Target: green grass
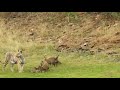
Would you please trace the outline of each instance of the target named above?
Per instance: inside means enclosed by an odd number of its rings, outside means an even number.
[[[111,78],[120,77],[120,63],[118,62],[113,62],[111,58],[111,61],[109,56],[102,54],[91,55],[87,54],[83,54],[75,52],[73,53],[61,52],[57,52],[53,49],[52,45],[47,46],[47,48],[44,47],[46,46],[40,46],[36,45],[29,48],[26,52],[28,55],[24,58],[26,58],[26,63],[24,68],[24,72],[22,73],[18,73],[17,68],[17,66],[15,66],[15,71],[13,72],[10,71],[9,65],[7,66],[6,71],[7,72],[2,72],[2,68],[0,71],[0,78]],[[38,66],[42,59],[43,61],[45,53],[48,56],[55,56],[59,54],[60,55],[59,59],[62,63],[62,64],[57,66],[57,67],[50,66],[50,70],[48,72],[42,73],[33,73],[29,71],[35,66]]]

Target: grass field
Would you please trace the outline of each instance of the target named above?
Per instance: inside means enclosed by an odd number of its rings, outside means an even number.
[[[2,68],[0,71],[0,78],[111,78],[120,77],[120,63],[118,62],[113,61],[113,58],[108,56],[104,54],[88,55],[90,54],[77,52],[72,53],[62,52],[57,52],[53,49],[52,45],[46,46],[35,46],[37,45],[30,47],[30,49],[23,52],[28,54],[26,56],[25,54],[26,62],[24,69],[24,72],[22,73],[18,73],[17,70],[17,66],[15,66],[15,71],[13,72],[10,71],[9,65],[7,66],[6,71],[7,72],[2,72]],[[59,59],[62,63],[62,64],[57,66],[57,67],[50,66],[50,70],[48,72],[42,73],[33,73],[29,71],[35,66],[38,66],[40,62],[40,61],[44,59],[44,55],[51,56],[55,56],[59,54],[60,55]],[[28,52],[30,53],[27,53]]]

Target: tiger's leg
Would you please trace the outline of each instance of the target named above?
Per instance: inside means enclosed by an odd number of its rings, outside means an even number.
[[[19,74],[21,71],[21,66],[19,62],[17,63],[18,69]]]
[[[20,64],[21,66],[21,72],[23,72],[24,64]]]
[[[5,67],[7,66],[8,62],[9,61],[5,61],[5,64],[4,62],[2,70],[5,71]]]
[[[13,73],[14,71],[13,66],[15,65],[13,63],[9,64],[12,66],[10,68]]]

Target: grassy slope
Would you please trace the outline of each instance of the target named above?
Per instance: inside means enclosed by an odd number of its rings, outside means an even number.
[[[107,55],[103,53],[97,53],[94,55],[89,55],[88,53],[72,52],[56,52],[54,49],[53,44],[49,42],[45,44],[46,43],[41,43],[33,41],[29,42],[24,41],[27,39],[23,36],[19,36],[20,34],[20,31],[15,28],[15,30],[11,29],[11,31],[7,30],[4,27],[4,23],[1,18],[0,35],[0,59],[3,60],[4,58],[4,54],[8,51],[17,51],[18,48],[22,48],[24,50],[23,52],[25,56],[26,60],[26,62],[25,69],[23,73],[19,73],[17,72],[17,68],[15,65],[15,71],[14,73],[10,72],[9,65],[8,65],[6,69],[7,69],[6,72],[2,72],[2,70],[0,70],[0,77],[3,78],[12,78],[14,77],[19,78],[17,77],[26,78],[48,78],[46,77],[53,78],[60,78],[58,77],[67,78],[73,78],[73,77],[77,78],[81,77],[82,78],[87,78],[96,77],[94,78],[101,77],[99,78],[106,77],[120,77],[120,63],[118,62],[113,61],[113,57]],[[44,59],[44,55],[50,56],[54,56],[59,54],[60,56],[59,58],[62,63],[62,65],[60,65],[57,67],[52,67],[51,65],[50,71],[45,73],[31,73],[30,70],[35,66],[39,65],[40,61]],[[119,30],[119,22],[118,25],[116,27],[112,27],[108,29],[107,28],[104,24],[99,24],[102,26],[100,26],[96,29],[95,30],[97,31],[93,31],[94,29],[92,30],[90,34],[101,36],[96,39],[100,39],[100,42],[106,38],[110,38],[115,33],[114,31],[115,29],[117,33]],[[59,34],[58,31],[55,31],[56,28],[53,28],[49,27],[50,30],[52,30],[52,32],[48,33],[45,23],[44,23],[39,26],[40,28],[41,26],[40,36],[42,35],[43,37],[48,36],[51,34],[56,35],[54,36],[60,35],[62,36],[63,35],[61,31],[62,29],[64,31],[71,30],[75,27],[71,28],[72,27],[64,26],[59,29],[58,28],[56,29],[60,30]],[[78,36],[79,36],[78,31],[81,34],[80,38],[81,38],[85,35],[89,35],[89,33],[85,33],[84,29],[85,30],[87,31],[89,28],[94,27],[89,24],[89,23],[91,20],[91,18],[89,22],[89,15],[88,18],[88,22],[81,24],[86,26],[84,27],[80,27],[82,28],[77,30],[78,32],[76,34],[74,31],[70,31],[70,33],[65,34],[68,35],[71,33],[71,35],[70,37],[75,35]],[[12,30],[14,33],[13,35],[11,32]],[[115,37],[112,37],[114,41],[114,39]],[[117,39],[120,36],[116,37]],[[119,51],[119,48],[116,49]],[[25,27],[21,27],[22,29]],[[79,37],[75,37],[78,39]],[[0,64],[0,68],[2,68],[1,66]],[[21,33],[23,33],[24,29],[23,31]]]
[[[60,54],[60,58],[59,58],[62,63],[63,64],[56,67],[56,68],[51,66],[50,71],[45,73],[32,73],[30,72],[31,68],[38,65],[39,63],[43,58],[44,53],[48,54],[49,55],[54,55],[58,52],[53,51],[48,49],[47,51],[42,49],[41,48],[38,53],[38,50],[37,53],[35,47],[32,51],[32,53],[36,53],[35,55],[31,55],[28,57],[26,57],[26,63],[24,73],[20,73],[20,74],[16,71],[14,73],[10,72],[9,67],[8,69],[9,65],[7,68],[6,72],[4,72],[0,71],[0,77],[14,77],[33,78],[48,78],[46,77],[53,78],[69,78],[67,77],[71,78],[76,77],[74,78],[84,77],[82,78],[96,77],[94,78],[101,77],[119,77],[120,73],[120,63],[116,62],[110,62],[110,58],[102,55],[95,56],[85,55],[81,55],[77,53],[78,54],[72,53],[58,53]],[[14,69],[16,70],[16,68]]]

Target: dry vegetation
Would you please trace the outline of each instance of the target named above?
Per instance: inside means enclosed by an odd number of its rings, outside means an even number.
[[[70,13],[60,12],[56,13],[52,12],[47,13],[47,12],[40,13],[36,12],[37,13],[31,12],[17,12],[19,13],[14,12],[6,13],[1,14],[2,21],[1,24],[4,30],[6,31],[1,30],[1,34],[6,38],[7,35],[9,39],[15,40],[19,38],[20,39],[25,40],[21,42],[30,42],[41,43],[52,42],[56,47],[61,46],[60,49],[67,49],[73,51],[78,50],[80,49],[82,44],[87,43],[90,50],[93,50],[98,51],[98,49],[107,50],[113,49],[113,47],[118,48],[119,48],[120,40],[120,35],[119,27],[120,25],[119,20],[117,20],[111,16],[104,13],[94,13],[78,12]],[[10,38],[8,34],[12,35],[12,38],[10,35]],[[18,38],[15,37],[17,36]]]

